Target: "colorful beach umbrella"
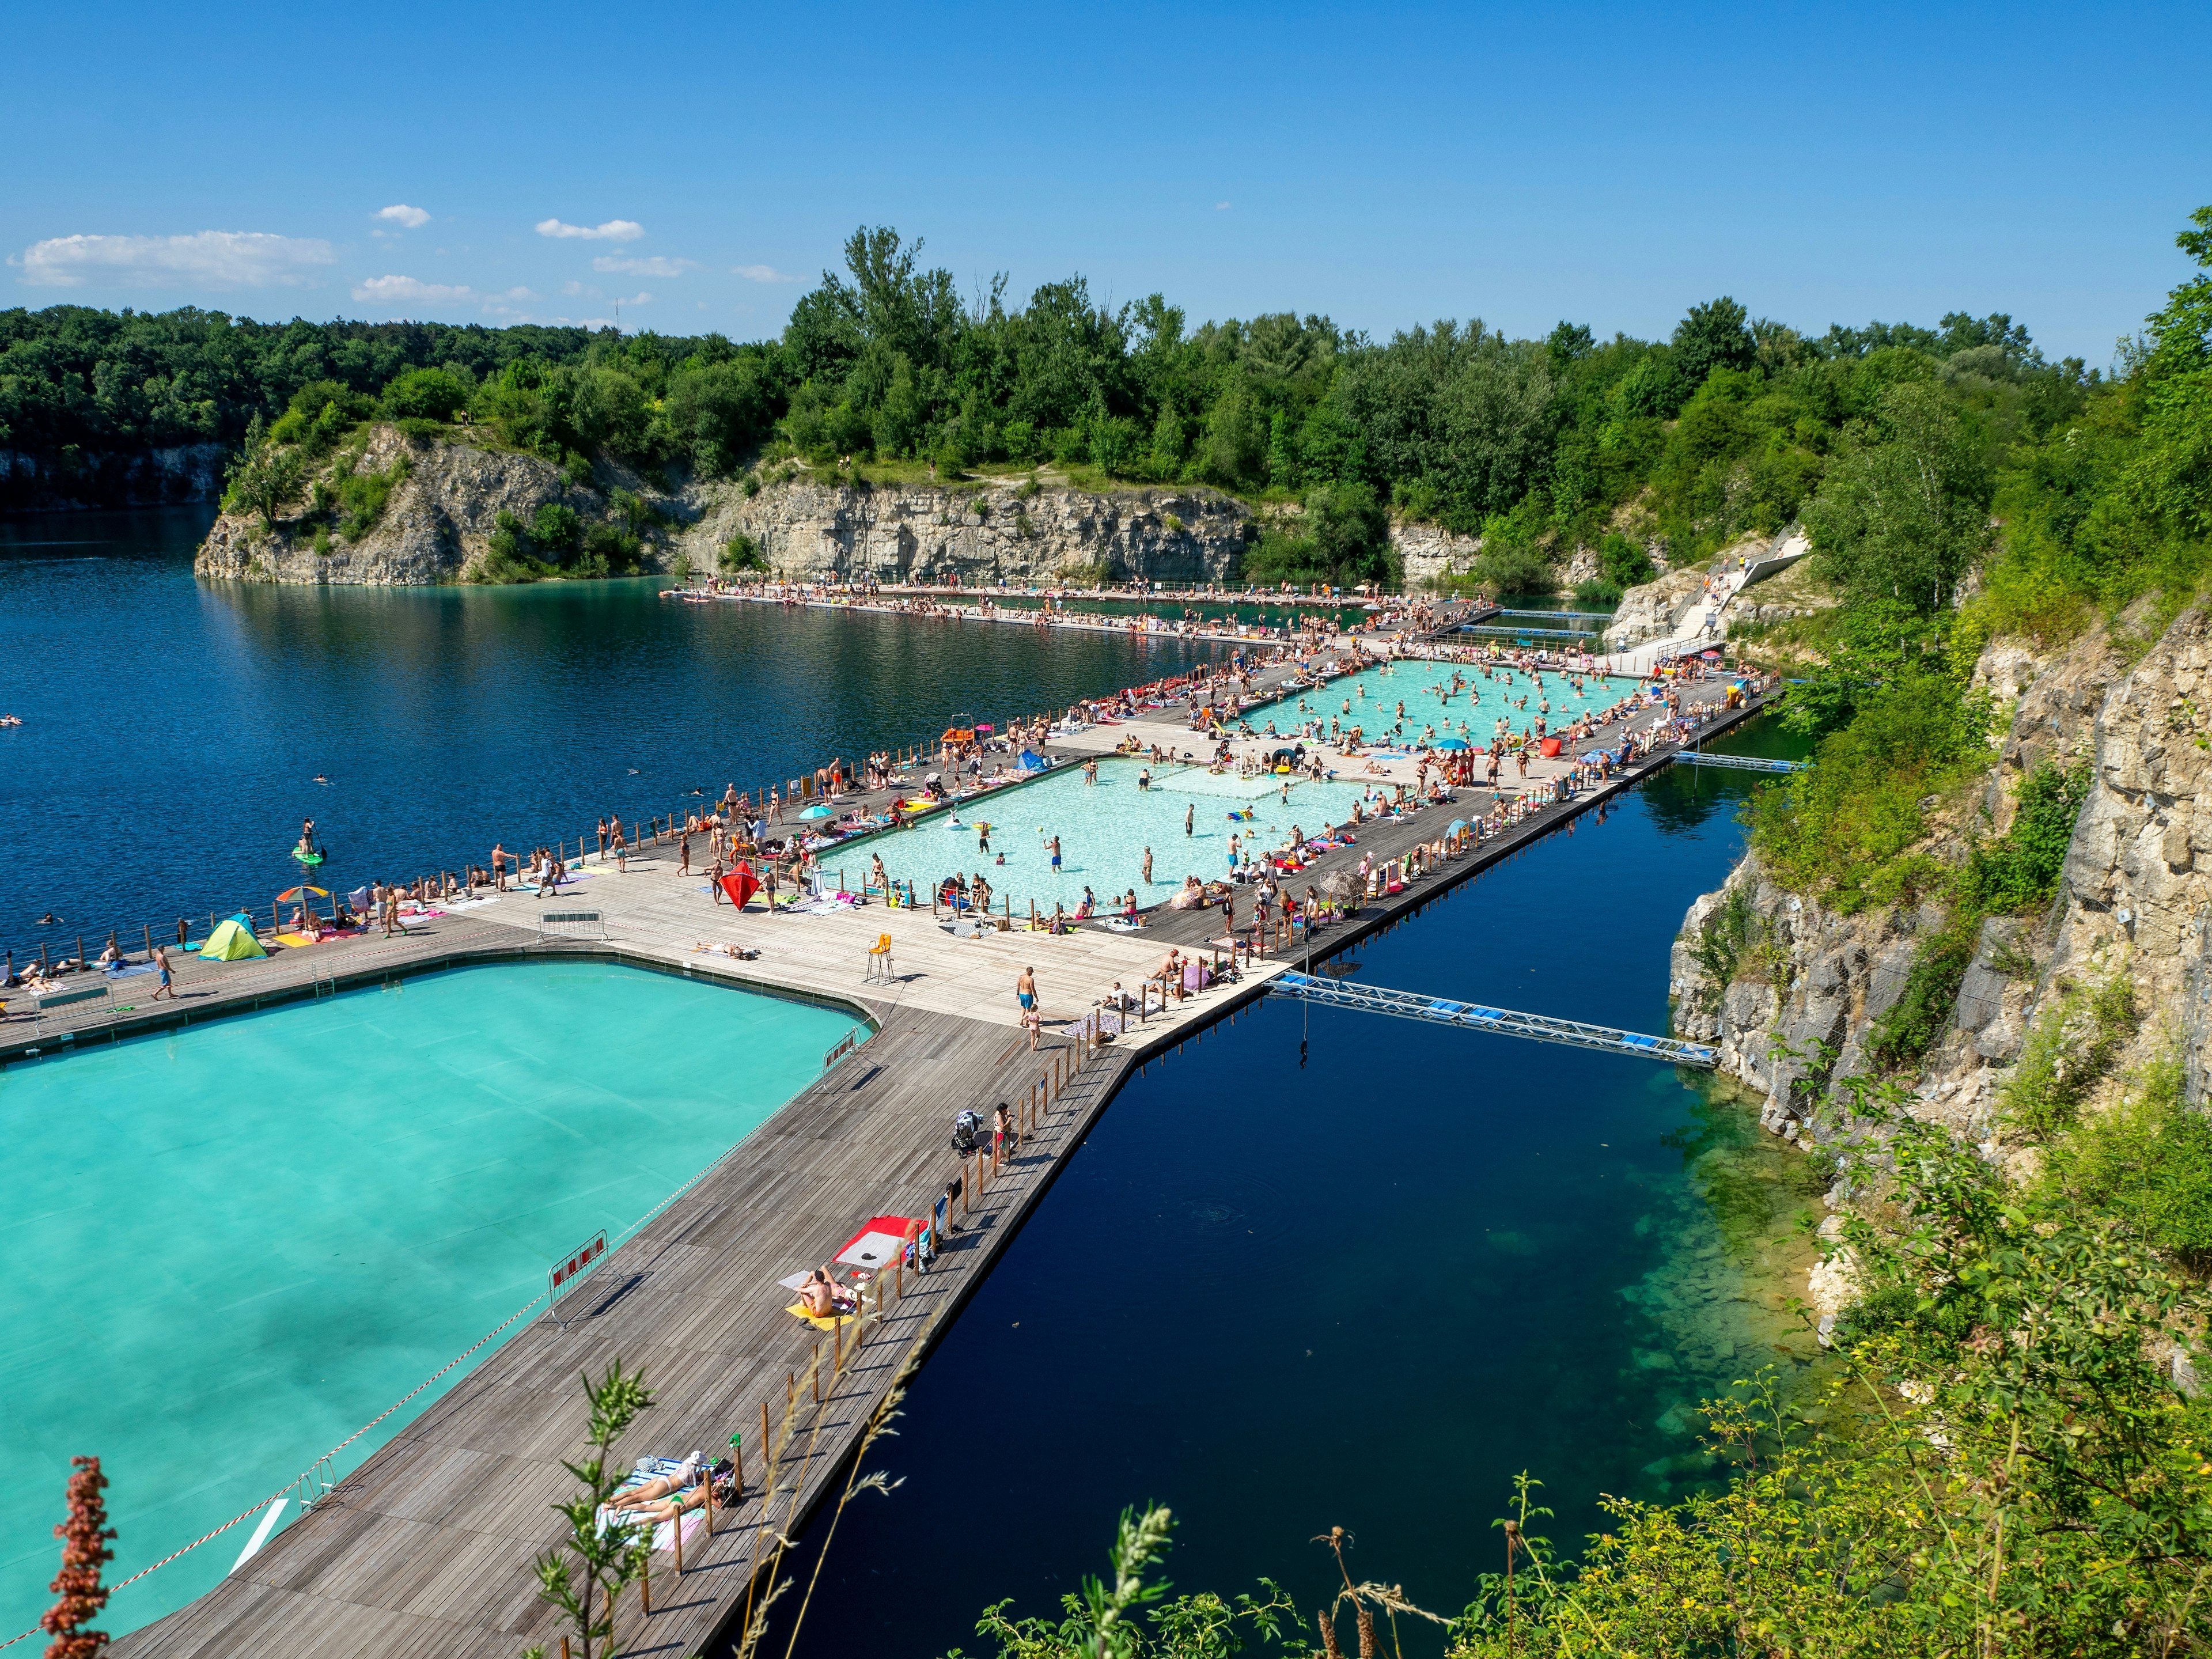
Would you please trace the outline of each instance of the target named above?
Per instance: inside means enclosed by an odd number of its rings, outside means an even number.
[[[276,896],[278,903],[298,902],[304,894],[324,897],[329,896],[328,891],[319,887],[310,886],[303,888],[296,886],[284,890]]]

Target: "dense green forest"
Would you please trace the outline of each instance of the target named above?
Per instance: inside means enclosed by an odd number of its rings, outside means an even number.
[[[1056,464],[1093,483],[1204,483],[1277,507],[1255,571],[1387,579],[1387,513],[1485,537],[1483,574],[1498,586],[1527,586],[1575,547],[1598,549],[1613,586],[1646,577],[1652,549],[1680,560],[1796,520],[1835,466],[1919,410],[1958,421],[1962,466],[1985,475],[2083,413],[2106,384],[2076,359],[2049,363],[2007,315],[1800,332],[1722,298],[1692,308],[1666,341],[1597,340],[1588,327],[1563,322],[1543,340],[1513,340],[1478,321],[1413,327],[1378,343],[1317,316],[1282,313],[1197,325],[1161,295],[1109,307],[1080,276],[1043,285],[1014,307],[1001,279],[970,297],[893,230],[860,228],[848,241],[846,264],[799,301],[780,339],[755,343],[545,327],[245,321],[201,311],[120,314],[74,307],[0,312],[0,447],[27,453],[97,497],[100,458],[191,442],[251,446],[308,389],[334,386],[412,420],[445,421],[464,409],[489,436],[565,461],[605,456],[680,477],[729,473],[757,458],[930,463],[941,478],[980,468]]]

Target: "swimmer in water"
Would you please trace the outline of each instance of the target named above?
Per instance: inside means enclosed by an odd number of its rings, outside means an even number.
[[[329,780],[325,775],[319,773],[313,779],[313,782],[319,785],[328,785]]]

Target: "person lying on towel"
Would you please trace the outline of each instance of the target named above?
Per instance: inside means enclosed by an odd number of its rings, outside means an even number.
[[[695,1452],[673,1471],[617,1493],[602,1512],[611,1523],[656,1525],[682,1514],[703,1509],[707,1501],[707,1480],[710,1478],[723,1485],[722,1501],[733,1501],[734,1492],[724,1478],[732,1470],[727,1459],[708,1467],[703,1453]]]
[[[852,1310],[855,1302],[849,1290],[836,1282],[823,1268],[817,1267],[799,1291],[799,1298],[812,1317],[829,1317]]]

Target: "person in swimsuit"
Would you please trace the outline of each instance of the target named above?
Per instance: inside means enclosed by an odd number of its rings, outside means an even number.
[[[1018,979],[1016,989],[1018,1003],[1023,1013],[1026,1015],[1036,1009],[1037,1003],[1037,994],[1033,968],[1026,967]]]
[[[171,966],[166,946],[157,946],[155,954],[155,961],[159,975],[159,984],[151,1000],[157,1000],[165,996],[175,1000]]]

